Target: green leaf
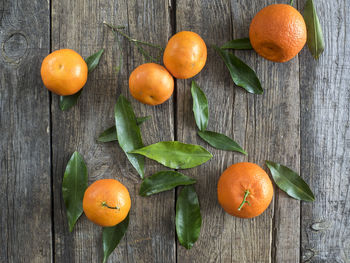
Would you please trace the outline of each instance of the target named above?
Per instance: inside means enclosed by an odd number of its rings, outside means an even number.
[[[116,127],[114,124],[113,126],[107,129],[103,132],[100,135],[97,140],[97,141],[102,142],[106,142],[117,141],[117,134]],[[144,122],[150,118],[152,117],[150,116],[146,116],[144,117],[140,117],[136,119],[137,125],[141,125]]]
[[[63,111],[65,111],[69,109],[74,106],[77,102],[79,97],[80,97],[82,90],[81,88],[81,90],[74,94],[66,96],[60,96],[60,109]],[[92,55],[85,60],[87,64],[88,68],[88,73],[91,73],[97,66],[102,55],[104,51],[104,49],[101,49],[96,53]]]
[[[266,161],[266,165],[270,170],[272,176],[275,182],[280,189],[284,191],[290,196],[294,198],[299,200],[310,201],[314,201],[315,198],[311,190],[305,181],[295,172],[287,167],[277,163],[269,161]]]
[[[211,131],[207,131],[201,132],[203,131],[198,131],[198,135],[204,140],[209,143],[212,147],[223,150],[232,151],[236,151],[244,154],[247,155],[247,152],[243,150],[243,149],[240,145],[230,138],[223,134]]]
[[[221,49],[214,45],[214,49],[217,51],[224,61],[230,73],[232,79],[234,83],[238,86],[243,88],[250,93],[257,94],[262,94],[263,92],[260,81],[253,70],[246,64],[238,58],[232,53],[231,53],[226,50]]]
[[[122,222],[112,227],[104,227],[103,230],[103,250],[104,252],[103,263],[107,262],[107,260],[110,255],[117,246],[123,237],[128,227],[129,221],[129,214]]]
[[[180,193],[177,199],[176,206],[176,230],[178,239],[181,245],[187,249],[191,249],[198,238],[199,237],[202,220],[201,216],[199,203],[197,195],[193,186],[189,185],[184,187]]]
[[[254,48],[251,45],[249,38],[243,38],[241,39],[235,39],[228,42],[224,44],[221,48],[222,49],[228,49],[245,50],[249,50]]]
[[[322,30],[316,11],[313,1],[314,0],[307,0],[304,8],[304,12],[303,14],[306,25],[307,31],[307,44],[310,51],[316,60],[317,59],[318,59],[321,54],[323,53],[325,45]]]
[[[129,153],[139,154],[143,155],[160,163],[167,167],[175,169],[185,169],[194,167],[199,165],[211,159],[212,158],[212,154],[202,147],[197,145],[187,144],[176,141],[163,141],[165,142],[160,142],[135,150],[134,150]]]
[[[83,206],[82,204],[85,191],[88,186],[88,177],[87,168],[82,156],[78,152],[74,152],[69,161],[66,168],[63,179],[62,186],[62,194],[64,201],[67,213],[67,217],[69,226],[69,230],[71,233],[73,229],[76,222],[83,212]]]
[[[85,60],[87,64],[88,68],[88,73],[90,73],[96,68],[99,63],[101,57],[104,51],[104,49],[100,49],[99,51],[94,54],[90,56]]]
[[[208,123],[209,114],[208,109],[208,102],[205,94],[200,88],[195,81],[192,81],[191,86],[191,90],[193,101],[193,110],[196,123],[199,130],[204,131],[206,130]]]
[[[136,155],[130,152],[136,149],[138,149],[144,146],[142,140],[140,129],[136,122],[136,118],[134,112],[130,103],[124,96],[120,95],[115,106],[115,116],[117,136],[118,141],[120,146],[126,154],[128,159],[137,171],[142,179],[144,176],[144,156]]]
[[[174,171],[160,171],[148,177],[142,182],[139,193],[142,196],[148,196],[165,191],[170,190],[180,185],[188,185],[193,184],[197,181],[181,173]]]

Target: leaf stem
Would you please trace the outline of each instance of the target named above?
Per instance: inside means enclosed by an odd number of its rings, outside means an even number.
[[[157,45],[155,44],[142,41],[132,38],[126,34],[120,29],[122,29],[125,27],[121,26],[115,26],[111,25],[104,21],[103,24],[104,24],[120,34],[124,37],[128,39],[131,42],[140,44],[145,45],[156,48],[162,51],[165,50],[159,45]]]
[[[246,200],[247,198],[250,193],[250,191],[249,190],[245,190],[245,192],[243,200],[238,209],[238,211],[240,211],[244,204],[247,203],[249,204],[249,201]]]
[[[291,6],[293,6],[294,0],[291,0],[290,3]]]
[[[112,209],[115,209],[120,210],[120,208],[118,206],[112,207],[108,205],[107,204],[106,202],[102,202],[102,206]]]

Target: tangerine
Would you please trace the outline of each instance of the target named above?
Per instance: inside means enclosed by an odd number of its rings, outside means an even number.
[[[55,93],[62,96],[71,95],[77,93],[85,84],[87,80],[88,74],[88,67],[86,63],[82,57],[78,53],[73,50],[69,49],[62,49],[53,52],[44,58],[41,67],[41,76],[44,84],[46,88]]]
[[[218,194],[218,201],[225,211],[231,215],[243,218],[250,218],[258,216],[265,211],[271,202],[273,195],[273,186],[269,177],[265,171],[256,164],[248,162],[240,162],[232,165],[223,172],[218,182],[217,192]]]
[[[307,34],[305,22],[301,14],[293,7],[287,4],[273,4],[264,8],[257,13],[250,24],[249,35],[250,41],[254,49],[258,54],[267,59],[276,62],[285,62],[296,56],[304,46],[307,38]]]
[[[120,223],[125,219],[129,212],[131,205],[131,201],[129,193],[127,188],[123,184],[118,181],[114,179],[102,179],[97,181],[96,181],[89,186],[85,192],[83,200],[83,208],[84,212],[88,219],[98,225],[105,227],[113,226]]]
[[[174,89],[174,80],[170,73],[167,70],[167,69],[160,65],[155,63],[146,63],[137,67],[131,74],[129,78],[129,89],[132,96],[137,100],[145,104],[152,105],[157,105],[161,104],[170,98],[173,93]]]
[[[190,78],[194,76],[200,72],[205,65],[207,57],[207,48],[202,38],[197,34],[193,32],[187,31],[183,31],[176,34],[170,38],[164,52],[163,59],[164,65],[175,78],[184,79]]]

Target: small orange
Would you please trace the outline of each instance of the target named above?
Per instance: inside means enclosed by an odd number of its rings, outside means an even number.
[[[156,105],[161,104],[170,98],[173,93],[174,89],[174,80],[170,73],[162,66],[158,64],[152,63],[146,63],[137,67],[131,74],[129,78],[129,89],[132,96],[137,100],[145,104],[152,105]]]
[[[164,65],[175,78],[184,79],[190,78],[194,76],[200,72],[205,65],[207,57],[207,48],[202,38],[197,34],[193,32],[187,31],[183,31],[176,34],[170,38],[164,52],[163,59]]]
[[[254,49],[258,54],[267,59],[276,62],[285,62],[296,56],[304,46],[306,42],[307,34],[305,22],[301,14],[293,7],[287,4],[273,4],[264,8],[257,13],[251,22],[249,32],[250,41]]]
[[[271,202],[273,195],[273,186],[269,177],[265,171],[256,164],[247,162],[240,162],[232,165],[224,171],[219,180],[217,189],[218,195],[218,201],[225,211],[231,215],[243,218],[251,218],[259,215],[265,211]]]
[[[41,67],[41,76],[44,84],[46,88],[55,93],[62,96],[71,95],[77,93],[85,84],[87,80],[88,74],[88,68],[86,63],[82,57],[78,53],[73,50],[69,49],[62,49],[53,52],[44,58]]]
[[[124,220],[128,214],[131,206],[131,202],[129,193],[126,187],[118,181],[113,179],[103,179],[96,181],[89,186],[85,192],[83,200],[83,208],[84,212],[88,219],[98,225],[106,227],[111,226],[118,224]]]

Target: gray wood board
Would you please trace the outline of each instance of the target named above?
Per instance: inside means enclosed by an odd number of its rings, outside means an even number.
[[[55,232],[55,258],[57,262],[100,262],[102,258],[102,228],[95,225],[82,216],[78,222],[73,233],[69,233],[61,191],[61,182],[66,164],[71,154],[77,150],[83,155],[88,166],[89,182],[104,178],[114,178],[121,181],[129,189],[132,200],[129,228],[126,235],[110,258],[109,262],[175,262],[174,201],[174,192],[168,192],[148,198],[140,197],[138,191],[141,180],[116,142],[104,144],[95,142],[100,132],[114,124],[114,106],[117,98],[121,93],[129,98],[137,116],[151,115],[152,119],[143,124],[141,128],[145,145],[162,140],[173,140],[173,100],[169,101],[160,106],[154,107],[141,104],[131,97],[128,90],[128,77],[133,69],[144,62],[142,58],[129,42],[119,36],[122,52],[116,48],[117,43],[111,30],[102,24],[103,21],[116,25],[122,25],[126,27],[125,31],[134,38],[165,45],[170,34],[169,4],[152,1],[145,3],[138,1],[98,1],[87,4],[83,1],[66,1],[54,1],[52,8],[52,49],[71,48],[86,57],[103,47],[106,50],[99,65],[89,78],[88,82],[77,105],[69,111],[61,112],[58,106],[58,96],[53,95],[52,105],[53,133],[52,137],[53,157]],[[163,169],[160,165],[146,161],[146,176],[158,170]],[[120,65],[120,55],[123,59],[120,72],[116,74],[116,67]]]
[[[350,65],[350,52],[349,47],[350,39],[348,18],[350,11],[350,3],[346,1],[314,1],[319,15],[323,30],[325,42],[325,51],[317,62],[305,48],[300,57],[300,95],[302,99],[301,108],[301,175],[308,183],[315,193],[316,199],[315,203],[302,203],[302,261],[307,262],[350,262],[350,202],[349,195],[350,179],[350,167],[349,144],[350,134],[349,123],[350,109],[349,105],[350,89],[350,77],[349,73]],[[302,7],[305,1],[300,1]]]
[[[49,2],[40,0],[32,2],[18,0],[0,2],[0,115],[0,159],[0,218],[1,222],[0,241],[0,262],[50,262],[52,257],[51,191],[50,152],[50,133],[49,92],[43,86],[40,76],[41,61],[49,53]]]

